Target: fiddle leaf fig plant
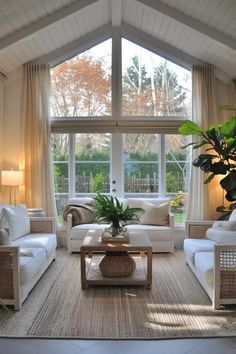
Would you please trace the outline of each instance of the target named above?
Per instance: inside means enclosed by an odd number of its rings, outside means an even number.
[[[224,124],[214,125],[210,126],[207,130],[203,130],[199,125],[189,120],[184,121],[179,128],[179,133],[183,135],[190,135],[203,138],[199,141],[195,141],[181,148],[185,148],[192,145],[193,149],[198,149],[204,146],[205,151],[198,156],[193,162],[193,166],[200,168],[204,172],[209,174],[204,183],[207,184],[217,175],[224,175],[220,182],[221,187],[227,192],[225,198],[229,201],[236,201],[236,116],[231,116]],[[236,111],[236,108],[229,106],[223,106],[223,108],[232,111]]]

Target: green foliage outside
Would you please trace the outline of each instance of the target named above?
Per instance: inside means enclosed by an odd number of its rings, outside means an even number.
[[[81,177],[88,177],[92,176],[92,192],[104,192],[104,183],[109,175],[110,165],[109,157],[108,153],[97,152],[92,154],[82,154],[76,156],[76,175],[78,180]],[[158,178],[158,168],[157,155],[154,153],[141,154],[137,152],[130,154],[125,165],[125,176],[135,176],[139,178],[146,178],[148,175],[151,179],[156,173],[156,178]],[[172,155],[168,152],[165,159],[168,161],[174,161],[166,164],[166,189],[167,193],[176,193],[183,188],[183,173],[178,165],[173,158],[173,154],[176,160],[184,161],[186,157],[185,154],[177,153],[172,151]],[[65,163],[54,163],[54,174],[55,186],[60,185],[60,181],[62,177],[68,178],[68,164],[65,156],[61,156],[57,155],[57,161],[65,161]],[[184,171],[185,162],[179,162],[179,164]],[[134,163],[137,161],[150,161],[150,163]],[[88,161],[100,161],[102,162],[95,162],[91,163]],[[56,192],[61,192],[60,190],[56,190]],[[84,161],[81,163],[78,161]]]

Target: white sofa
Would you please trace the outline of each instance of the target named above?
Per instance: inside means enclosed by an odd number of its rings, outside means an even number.
[[[236,209],[231,215],[229,221],[216,222],[213,227],[207,230],[205,239],[198,239],[190,238],[184,240],[184,250],[187,263],[208,295],[212,302],[213,308],[218,309],[222,305],[236,303],[236,231],[231,231],[230,228],[236,230]]]
[[[127,230],[144,230],[149,238],[153,248],[153,252],[174,252],[174,216],[169,213],[168,216],[168,224],[162,226],[158,225],[153,225],[133,224],[127,225]],[[69,253],[76,252],[80,252],[80,248],[83,242],[83,240],[89,229],[103,229],[110,226],[106,224],[99,224],[95,223],[89,224],[83,224],[72,226],[72,216],[70,213],[67,217],[66,225],[67,231],[67,245]],[[129,198],[120,200],[126,205],[128,205],[131,207],[143,207],[144,202],[146,201],[157,206],[170,201],[166,198],[159,199],[155,198]],[[91,202],[93,198],[73,198],[68,201],[68,204],[75,205]]]
[[[16,235],[20,237],[15,237],[12,235],[6,244],[0,246],[0,299],[7,305],[13,305],[16,310],[20,309],[24,300],[26,299],[29,293],[40,278],[55,258],[56,254],[56,249],[57,243],[55,231],[55,219],[50,217],[36,217],[32,218],[28,218],[30,228],[26,234],[21,226],[20,220],[18,218],[18,234],[24,233],[21,235]],[[1,224],[1,233],[4,228],[6,228],[6,224]],[[0,214],[3,209],[0,205]]]

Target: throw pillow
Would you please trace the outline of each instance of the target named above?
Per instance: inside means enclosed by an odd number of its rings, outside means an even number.
[[[14,240],[29,233],[30,233],[30,222],[27,209],[26,206],[22,205],[18,205],[14,207],[13,206],[9,207],[4,207],[2,211],[2,216],[9,229],[10,236],[11,240]]]
[[[142,207],[145,210],[143,214],[141,215],[140,220],[140,224],[153,225],[168,225],[169,223],[169,202],[163,203],[159,205],[155,205],[149,202],[145,201],[144,200]]]
[[[4,229],[0,229],[0,245],[9,245],[10,243],[10,236],[8,232],[6,232],[8,231]]]
[[[206,238],[217,243],[224,244],[236,244],[236,232],[234,231],[224,231],[217,229],[209,228],[206,233]]]
[[[229,231],[236,231],[236,220],[234,221],[217,221],[213,223],[212,228],[215,229]]]

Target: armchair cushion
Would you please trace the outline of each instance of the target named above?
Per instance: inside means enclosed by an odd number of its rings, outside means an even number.
[[[30,222],[27,209],[26,206],[22,205],[16,205],[18,206],[5,207],[3,208],[2,213],[2,217],[3,221],[9,230],[9,232],[11,240],[13,240],[17,239],[22,236],[27,234],[30,233]]]

